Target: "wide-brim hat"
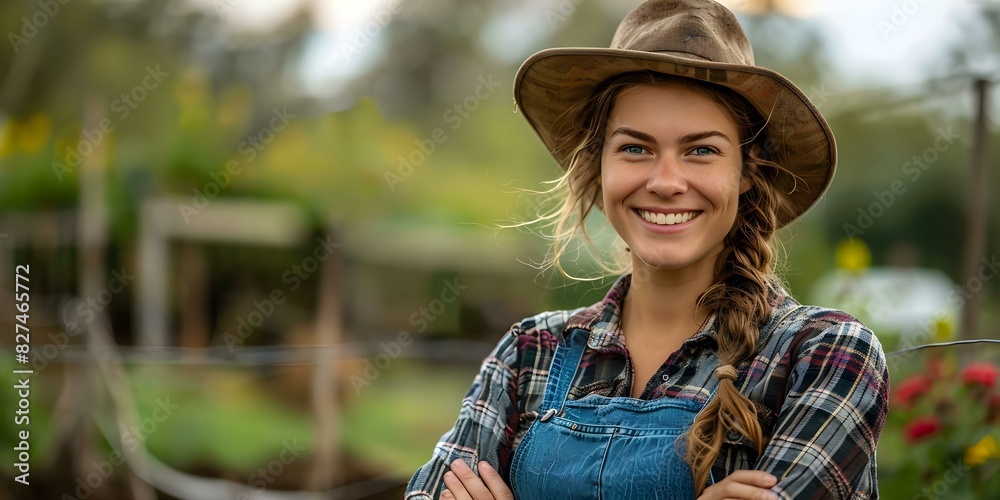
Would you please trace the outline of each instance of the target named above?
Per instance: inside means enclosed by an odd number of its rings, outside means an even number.
[[[648,0],[627,14],[614,35],[610,48],[557,48],[543,50],[532,55],[519,68],[514,81],[514,102],[561,167],[568,168],[573,149],[584,136],[583,126],[577,115],[583,102],[591,98],[599,85],[615,75],[646,70],[693,79],[729,88],[746,98],[766,120],[772,154],[787,173],[776,176],[776,187],[789,202],[786,210],[778,214],[779,227],[786,225],[814,205],[832,182],[836,165],[836,146],[833,133],[820,112],[800,89],[779,73],[756,65],[749,41],[733,13],[712,0]]]

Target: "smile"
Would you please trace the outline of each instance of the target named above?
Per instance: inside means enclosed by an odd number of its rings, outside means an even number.
[[[693,211],[682,213],[670,213],[668,214],[652,212],[646,210],[636,209],[635,211],[646,221],[654,224],[667,226],[672,225],[685,223],[697,217],[703,211]]]

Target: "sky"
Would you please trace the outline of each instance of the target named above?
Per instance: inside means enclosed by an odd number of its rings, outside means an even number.
[[[777,0],[777,4],[788,13],[818,25],[832,47],[831,61],[841,86],[854,86],[874,81],[887,85],[917,85],[927,77],[928,69],[947,54],[948,43],[961,35],[964,25],[984,5],[1000,9],[1000,0]],[[316,93],[336,92],[341,83],[362,73],[380,54],[382,29],[392,18],[418,6],[419,0],[292,0],[277,2],[270,0],[188,0],[210,8],[227,3],[232,6],[224,15],[236,29],[265,30],[273,22],[291,14],[297,6],[311,5],[316,19],[316,29],[303,56],[301,74],[307,90]],[[521,9],[492,23],[482,40],[501,40],[484,46],[498,55],[521,60],[537,48],[539,40],[551,26],[545,26],[537,12],[564,3],[571,5],[586,1],[599,1],[610,11],[627,11],[636,1],[612,0],[531,0]],[[754,9],[757,0],[721,0],[738,14]],[[999,73],[995,58],[984,57],[980,67],[985,74]],[[392,4],[398,4],[397,13],[389,12]]]

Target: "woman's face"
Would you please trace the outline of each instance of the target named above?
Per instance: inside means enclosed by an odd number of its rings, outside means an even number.
[[[640,85],[627,88],[619,94],[608,119],[601,162],[601,175],[604,209],[612,225],[633,252],[634,268],[643,265],[656,269],[680,270],[685,268],[714,270],[715,259],[723,247],[723,240],[735,221],[741,186],[742,158],[737,126],[722,107],[706,95],[695,89],[677,85]]]

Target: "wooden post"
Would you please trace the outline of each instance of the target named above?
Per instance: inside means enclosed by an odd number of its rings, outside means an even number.
[[[961,338],[966,339],[978,338],[978,315],[980,290],[972,290],[966,286],[977,275],[985,249],[988,184],[987,175],[987,119],[989,81],[982,79],[976,79],[974,85],[977,107],[970,163],[970,170],[968,178],[965,237],[963,259],[959,278],[966,299],[961,312]]]
[[[320,491],[330,489],[340,480],[340,427],[337,390],[339,386],[334,368],[339,360],[339,352],[332,351],[328,346],[340,345],[343,341],[342,297],[340,287],[340,278],[343,266],[341,250],[335,250],[322,265],[317,301],[316,342],[319,347],[315,350],[316,360],[313,373],[312,396],[315,435],[314,440],[315,450],[313,467],[309,483],[311,489]],[[337,235],[331,224],[330,229],[333,241],[337,240]]]
[[[196,348],[201,348],[209,346],[211,339],[211,333],[208,289],[210,280],[210,269],[206,262],[207,258],[203,248],[195,242],[184,242],[179,249],[179,292],[178,300],[180,304],[178,342],[181,347]]]

